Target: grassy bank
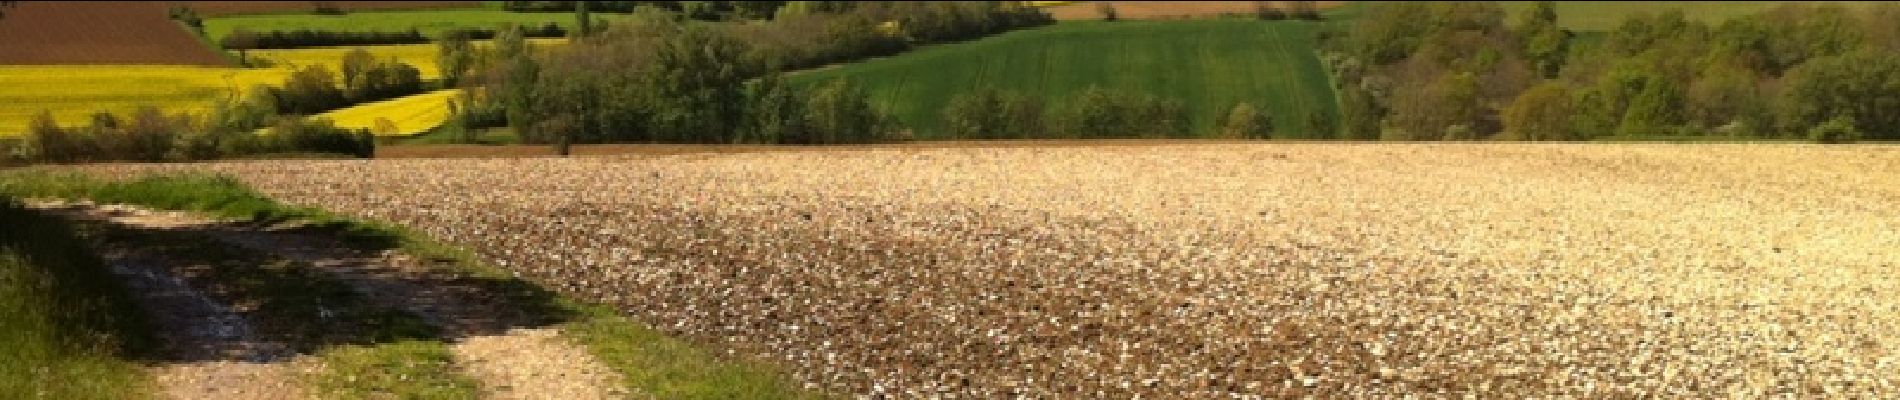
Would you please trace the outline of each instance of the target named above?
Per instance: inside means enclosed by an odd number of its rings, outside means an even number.
[[[9,398],[80,399],[123,399],[144,397],[153,386],[140,367],[128,359],[150,349],[151,344],[142,315],[101,260],[92,253],[70,225],[58,218],[35,213],[0,195],[0,393]]]
[[[366,249],[400,249],[419,258],[446,261],[447,267],[486,286],[490,293],[502,293],[544,315],[561,315],[567,335],[593,352],[605,364],[626,378],[626,387],[662,398],[703,399],[751,398],[806,398],[818,396],[796,388],[774,365],[724,357],[702,345],[666,335],[618,314],[610,308],[590,305],[553,294],[506,271],[482,263],[467,250],[435,241],[418,232],[389,224],[341,217],[321,210],[286,205],[269,199],[231,178],[207,175],[156,176],[124,181],[106,181],[79,174],[43,168],[0,172],[0,195],[92,200],[96,202],[132,204],[161,209],[199,212],[222,217],[263,223],[302,222]],[[390,369],[387,359],[361,356],[344,350],[342,360],[367,360],[352,368],[368,371]],[[431,350],[384,344],[399,354],[409,350],[425,361]]]

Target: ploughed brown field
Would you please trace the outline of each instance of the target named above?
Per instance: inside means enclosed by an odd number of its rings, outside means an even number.
[[[241,14],[285,12],[314,12],[316,3],[325,3],[347,11],[446,8],[470,8],[482,6],[480,1],[334,1],[324,2],[302,1],[169,1],[168,4],[189,6],[202,15],[213,16]]]
[[[1119,18],[1128,19],[1153,19],[1184,18],[1232,14],[1252,15],[1256,10],[1255,2],[1251,1],[1107,1],[1115,7]],[[1098,20],[1102,18],[1097,2],[1076,2],[1072,4],[1050,7],[1046,9],[1057,20]],[[1318,1],[1316,5],[1322,10],[1333,8],[1344,4],[1344,1]],[[1284,9],[1290,2],[1274,1],[1269,2]]]
[[[741,354],[782,361],[805,383],[850,395],[1076,398],[1391,397],[1408,394],[1496,397],[1806,397],[1895,398],[1900,389],[1900,173],[1900,147],[1779,144],[1215,144],[1139,146],[916,147],[559,158],[281,161],[90,167],[97,173],[122,177],[152,171],[207,170],[229,173],[285,201],[397,222],[474,249],[490,261],[562,291],[607,303],[654,326]]]
[[[6,16],[0,19],[0,64],[162,64],[224,66],[230,62],[176,22],[168,18],[166,4],[158,2],[116,1],[23,1],[6,11]]]

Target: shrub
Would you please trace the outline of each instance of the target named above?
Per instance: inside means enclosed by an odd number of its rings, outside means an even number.
[[[286,118],[278,121],[267,133],[269,140],[268,152],[281,153],[325,153],[348,154],[361,158],[373,157],[375,149],[374,136],[366,129],[351,130],[337,127],[330,121],[323,119]]]
[[[1097,87],[1090,87],[1071,99],[1055,114],[1053,123],[1063,137],[1088,139],[1101,138],[1145,138],[1184,137],[1190,135],[1185,104],[1177,100],[1165,99],[1149,95],[1107,90]]]
[[[807,114],[810,127],[816,131],[817,140],[807,144],[875,143],[890,140],[894,132],[893,125],[888,117],[872,107],[861,90],[841,78],[819,85],[812,89],[807,107]]]
[[[1254,1],[1256,18],[1263,20],[1283,20],[1287,18],[1287,13],[1268,1]]]
[[[1039,98],[990,88],[984,88],[954,97],[945,111],[946,132],[951,138],[964,139],[994,139],[1023,138],[1039,134],[1043,127],[1043,104]]]
[[[322,65],[311,65],[294,71],[285,81],[281,88],[272,89],[278,113],[287,114],[312,114],[337,108],[347,104],[347,98],[342,90],[338,88],[333,74]]]
[[[59,126],[50,111],[43,111],[32,120],[24,151],[26,158],[55,163],[67,163],[81,161],[86,154],[90,153],[80,138],[73,132]]]
[[[1237,104],[1220,117],[1220,130],[1217,137],[1224,139],[1260,139],[1269,138],[1273,130],[1271,119],[1268,114],[1259,110],[1250,103],[1242,102]]]
[[[1103,1],[1097,3],[1097,10],[1102,16],[1105,21],[1118,21],[1118,12],[1111,2]]]
[[[423,83],[419,70],[407,64],[392,61],[375,64],[362,71],[349,81],[345,93],[347,103],[362,103],[416,94],[423,91]]]
[[[1808,133],[1809,139],[1818,143],[1837,144],[1855,142],[1862,138],[1862,134],[1855,126],[1855,121],[1850,117],[1838,116],[1810,129]]]

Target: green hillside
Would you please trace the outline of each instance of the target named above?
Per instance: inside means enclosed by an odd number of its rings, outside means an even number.
[[[1197,132],[1209,132],[1218,113],[1243,100],[1269,109],[1277,126],[1295,127],[1312,111],[1337,116],[1335,97],[1313,49],[1316,23],[1288,21],[1264,22],[1247,18],[1191,21],[1062,22],[1052,26],[1009,33],[970,42],[933,46],[897,56],[801,73],[793,77],[794,82],[811,83],[842,76],[865,88],[873,100],[927,139],[940,132],[941,111],[954,95],[985,85],[1039,95],[1056,102],[1092,85],[1154,94],[1183,100],[1191,111]],[[1307,133],[1283,129],[1276,137],[1307,137]]]

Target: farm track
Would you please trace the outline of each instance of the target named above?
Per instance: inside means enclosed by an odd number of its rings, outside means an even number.
[[[1900,255],[1900,176],[1900,149],[1893,146],[1577,144],[1218,143],[1074,146],[986,148],[979,145],[891,146],[558,159],[287,161],[89,167],[104,176],[201,169],[231,174],[279,199],[407,225],[476,250],[497,265],[571,295],[610,304],[656,327],[790,365],[799,381],[839,393],[904,397],[1378,397],[1475,395],[1479,397],[1891,397],[1900,393],[1900,316],[1900,280],[1891,273]]]
[[[101,253],[113,270],[152,318],[164,360],[150,370],[161,391],[157,397],[166,399],[245,398],[301,399],[309,397],[297,379],[297,371],[313,368],[312,360],[297,355],[284,343],[260,337],[249,320],[176,274],[182,264],[166,255],[122,243],[104,242]],[[166,230],[194,227],[198,222],[165,213],[149,213],[122,207],[103,207],[91,208],[41,203],[35,207],[76,219],[120,225],[137,229]]]
[[[427,262],[396,254],[366,255],[332,239],[292,230],[247,228],[181,213],[151,211],[134,207],[41,203],[37,207],[75,218],[114,224],[126,229],[201,232],[217,242],[304,263],[346,283],[380,307],[405,310],[442,329],[442,338],[450,340],[457,367],[480,382],[484,398],[497,399],[561,398],[582,400],[624,398],[630,394],[618,387],[619,377],[584,349],[562,338],[558,327],[532,327],[534,317],[504,303],[507,299],[489,298],[477,288],[460,285],[423,265]],[[256,336],[251,322],[173,274],[177,263],[151,251],[109,242],[108,259],[156,318],[169,360],[152,369],[165,399],[248,398],[296,399],[310,397],[299,377],[321,367],[320,361],[298,354],[287,345]]]

